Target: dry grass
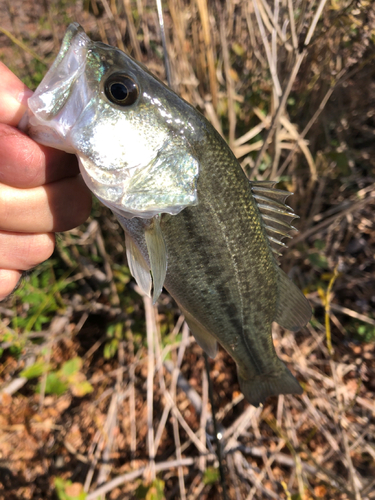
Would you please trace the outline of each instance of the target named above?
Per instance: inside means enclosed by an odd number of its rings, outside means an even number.
[[[137,487],[151,485],[147,498],[215,499],[375,499],[375,404],[374,311],[375,99],[374,67],[375,8],[371,1],[248,0],[218,2],[173,0],[163,6],[173,88],[199,108],[228,140],[250,178],[280,180],[283,186],[296,194],[289,200],[301,218],[297,224],[299,229],[282,260],[282,266],[305,291],[315,309],[313,322],[295,336],[274,327],[274,338],[279,355],[290,365],[305,388],[304,396],[272,398],[259,410],[242,401],[231,360],[222,350],[210,363],[217,429],[222,439],[216,443],[204,359],[171,299],[164,293],[156,307],[134,287],[125,266],[122,233],[110,213],[96,207],[88,224],[61,237],[55,257],[58,269],[42,268],[35,275],[55,277],[28,283],[27,293],[43,290],[42,306],[31,315],[31,298],[21,292],[0,305],[2,341],[0,444],[0,499],[56,499],[54,478],[70,479],[73,484],[64,488],[73,500],[84,490],[88,499],[134,499]],[[0,58],[31,85],[36,83],[54,57],[69,20],[80,22],[91,37],[124,48],[164,79],[164,70],[156,6],[151,0],[46,1],[42,3],[3,0],[0,10]],[[46,374],[40,377],[40,393],[32,382],[20,376],[20,370],[38,361],[49,362],[53,371],[77,355],[83,360],[78,382],[89,381],[95,391],[82,397],[76,379],[61,396],[46,393]],[[37,314],[51,315],[41,330],[37,328]],[[217,456],[221,456],[225,483],[219,479]],[[332,349],[327,348],[327,336],[332,339]],[[47,309],[56,299],[56,308]]]

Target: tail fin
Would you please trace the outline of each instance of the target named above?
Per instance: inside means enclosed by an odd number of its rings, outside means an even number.
[[[248,402],[254,406],[258,406],[262,403],[263,404],[267,397],[282,394],[302,394],[303,390],[299,383],[280,359],[280,370],[276,370],[274,374],[260,375],[254,378],[245,379],[238,370],[238,378],[241,390]]]

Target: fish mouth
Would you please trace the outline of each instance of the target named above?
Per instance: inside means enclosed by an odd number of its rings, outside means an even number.
[[[27,133],[39,143],[73,153],[74,149],[69,143],[69,133],[90,100],[91,92],[86,82],[85,73],[87,53],[93,43],[78,23],[72,23],[68,28],[63,40],[61,48],[53,64],[44,77],[34,94],[28,100],[28,113],[21,121],[19,128]]]

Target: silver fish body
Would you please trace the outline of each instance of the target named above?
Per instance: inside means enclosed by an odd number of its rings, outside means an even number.
[[[302,392],[300,385],[277,356],[272,341],[271,326],[273,321],[294,331],[305,325],[311,316],[311,309],[304,296],[279,267],[274,255],[295,216],[284,204],[287,193],[274,189],[274,183],[249,182],[229,147],[204,117],[131,58],[119,50],[90,40],[77,24],[69,27],[57,59],[29,102],[29,111],[21,125],[36,141],[77,154],[85,182],[96,196],[113,210],[125,231],[129,266],[139,285],[156,300],[164,285],[177,302],[198,342],[210,356],[215,356],[217,340],[236,361],[241,389],[249,402],[257,405],[272,395]]]

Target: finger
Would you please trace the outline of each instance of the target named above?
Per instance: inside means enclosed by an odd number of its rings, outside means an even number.
[[[0,269],[14,270],[15,269],[24,271],[33,268],[50,257],[53,253],[55,241],[54,234],[49,233],[41,234],[33,234],[15,233],[0,231],[0,246],[1,250],[0,263]]]
[[[5,299],[9,295],[10,295],[17,285],[22,275],[21,271],[13,270],[4,270],[0,269],[0,301]]]
[[[78,165],[74,157],[58,150],[38,145],[22,133],[8,126],[17,126],[27,107],[27,99],[32,95],[32,91],[27,88],[4,64],[0,62],[0,122],[3,124],[0,129],[0,149],[1,153],[0,168],[0,182],[17,187],[32,187],[73,175],[78,174]]]
[[[34,93],[24,84],[0,61],[0,121],[9,125],[17,126],[27,107],[27,99]]]
[[[20,188],[29,188],[56,181],[65,177],[73,176],[78,174],[79,170],[75,155],[69,155],[65,152],[39,145],[19,130],[4,124],[0,124],[0,182],[7,185]]]
[[[66,231],[84,222],[90,214],[91,206],[91,194],[80,175],[38,187],[29,189],[17,189],[1,184],[0,189],[0,230],[13,232],[40,233]]]

